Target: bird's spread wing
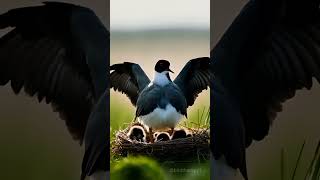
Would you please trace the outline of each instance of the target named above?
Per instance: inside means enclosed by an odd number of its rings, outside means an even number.
[[[106,80],[96,83],[102,78],[107,79],[107,61],[106,61],[109,37],[108,31],[104,27],[96,16],[91,10],[81,7],[69,4],[59,3],[46,3],[42,6],[29,7],[11,10],[4,14],[0,15],[0,28],[14,27],[11,31],[5,35],[0,40],[0,84],[3,85],[10,83],[13,90],[17,95],[23,87],[25,91],[29,96],[36,96],[40,103],[44,98],[47,103],[51,103],[55,111],[59,112],[61,118],[65,120],[67,126],[74,139],[79,140],[82,142],[88,118],[94,102],[101,94],[103,89],[107,88]]]
[[[210,69],[210,58],[208,57],[203,57],[199,58],[193,59],[187,63],[179,74],[174,81],[174,82],[183,92],[186,98],[188,106],[192,106],[194,104],[195,100],[198,96],[199,93],[208,88],[210,81],[211,72]]]
[[[224,95],[227,95],[233,99],[232,106],[240,107],[240,119],[243,123],[245,131],[245,137],[246,145],[249,146],[252,140],[262,140],[268,133],[269,127],[278,112],[282,109],[281,104],[286,100],[293,97],[296,90],[304,88],[310,89],[312,85],[312,78],[320,79],[320,33],[319,0],[309,1],[286,0],[278,1],[273,0],[269,1],[258,0],[256,1],[251,0],[245,7],[216,46],[211,53],[212,61],[212,65],[216,79],[220,82],[225,89]],[[224,144],[220,144],[220,151],[225,151],[221,154],[232,154],[232,145],[231,141],[242,141],[241,136],[232,132],[227,132],[231,138],[225,140]],[[219,124],[217,121],[224,121],[223,116],[213,122]],[[213,98],[219,99],[213,91]],[[245,159],[240,154],[238,158]],[[212,105],[218,107],[220,104]]]
[[[136,105],[139,93],[140,92],[151,82],[145,73],[138,64],[127,62],[125,62],[121,64],[115,64],[110,67],[111,72],[110,77],[110,83],[111,83],[110,87],[127,95],[131,101],[133,105]]]

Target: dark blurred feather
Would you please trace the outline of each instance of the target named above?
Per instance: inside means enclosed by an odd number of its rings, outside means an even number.
[[[304,88],[310,89],[312,86],[312,78],[320,79],[320,29],[318,28],[320,21],[319,0],[304,1],[292,0],[283,0],[279,1],[273,0],[266,1],[262,0],[250,0],[223,36],[211,53],[213,73],[215,74],[215,80],[220,81],[220,84],[228,95],[229,100],[232,99],[234,106],[229,112],[235,111],[240,112],[238,117],[234,116],[234,121],[243,121],[243,126],[238,128],[244,128],[244,136],[231,136],[232,132],[217,132],[230,134],[229,138],[233,143],[222,141],[215,150],[217,155],[230,155],[230,158],[226,157],[228,163],[232,165],[233,161],[243,160],[243,154],[245,147],[235,141],[246,141],[245,145],[249,146],[253,140],[261,140],[269,133],[269,128],[276,116],[278,112],[282,111],[282,103],[295,96],[295,91]],[[233,123],[225,124],[227,116],[221,116],[215,121],[221,121],[221,127],[229,126]],[[218,94],[213,93],[213,98],[217,98]],[[243,170],[246,167],[235,166]],[[212,113],[219,113],[214,108]],[[216,108],[220,104],[213,104]],[[213,131],[218,129],[218,127],[214,127]]]
[[[0,82],[2,86],[10,81],[14,93],[18,94],[23,87],[28,96],[37,96],[40,103],[46,97],[46,103],[52,103],[56,110],[61,113],[60,117],[64,119],[73,138],[82,142],[87,120],[94,102],[100,96],[97,92],[97,85],[92,81],[93,77],[89,69],[90,61],[95,61],[90,54],[86,44],[78,44],[73,34],[83,33],[81,29],[77,30],[72,27],[75,15],[80,13],[88,19],[94,20],[89,23],[82,19],[82,26],[86,26],[91,23],[101,24],[95,15],[91,10],[81,7],[69,4],[59,3],[45,3],[45,6],[39,6],[15,9],[8,12],[0,16],[0,28],[12,27],[15,28],[0,39]],[[102,71],[107,76],[107,67],[106,62],[100,65],[100,69],[94,71]],[[107,42],[108,35],[107,30],[104,34],[99,31],[102,42]],[[95,52],[103,56],[105,52]],[[83,56],[83,54],[87,54],[85,58],[78,58]],[[85,42],[90,43],[90,38]],[[81,38],[88,38],[84,36]]]

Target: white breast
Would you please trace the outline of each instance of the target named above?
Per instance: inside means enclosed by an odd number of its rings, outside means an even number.
[[[170,72],[166,71],[159,73],[155,71],[154,78],[152,82],[152,83],[156,84],[160,86],[164,86],[171,82],[168,78],[167,74]]]
[[[140,122],[145,125],[154,129],[158,129],[173,128],[177,125],[182,118],[183,116],[181,113],[177,112],[177,111],[171,104],[167,104],[164,110],[158,107],[153,111],[147,115],[142,116],[138,117]]]

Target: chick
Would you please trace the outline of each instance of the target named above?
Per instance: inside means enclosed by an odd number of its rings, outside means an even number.
[[[162,141],[166,141],[170,140],[170,136],[168,132],[160,132],[156,134],[155,135],[155,142]]]
[[[135,126],[132,126],[127,134],[127,135],[130,139],[134,141],[134,140],[137,141],[142,142],[146,142],[146,134],[145,130],[142,126],[138,125],[133,125]]]
[[[187,134],[185,130],[183,129],[179,129],[181,130],[176,130],[173,132],[171,140],[183,138],[186,138],[187,136]]]

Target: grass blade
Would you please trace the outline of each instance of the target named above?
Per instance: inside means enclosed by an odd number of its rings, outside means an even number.
[[[298,166],[299,165],[303,150],[305,145],[305,141],[304,141],[300,150],[298,158],[293,172],[292,179],[293,180],[294,180]]]
[[[317,151],[315,155],[315,157],[318,157],[318,159],[317,159],[313,174],[312,179],[313,180],[318,180],[319,175],[320,177],[320,171],[319,173],[320,169],[320,157],[319,148],[320,140],[317,148]]]
[[[285,154],[284,149],[283,147],[281,150],[281,163],[280,161],[281,165],[280,163],[281,169],[281,180],[285,180],[285,156],[284,158]]]
[[[307,170],[306,176],[305,176],[304,180],[308,180],[306,179],[311,176],[312,172],[312,169],[314,165],[316,160],[319,153],[320,147],[320,141],[319,141],[317,146],[316,149],[316,150],[313,157],[311,162]]]

